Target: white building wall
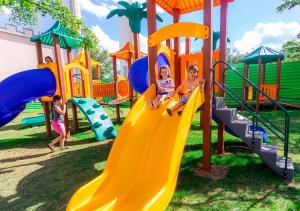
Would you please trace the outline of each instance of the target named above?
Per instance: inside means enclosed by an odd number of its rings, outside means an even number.
[[[4,26],[0,26],[0,81],[1,81],[9,76],[21,71],[36,68],[37,64],[37,58],[35,44],[29,40],[34,34],[33,30],[25,28],[21,32],[18,26],[18,31],[16,26],[9,24],[5,24]],[[81,17],[79,5],[77,5],[77,0],[63,0],[64,5],[68,7],[76,16]],[[52,46],[47,46],[43,45],[43,57],[50,56],[54,59],[54,54]],[[66,62],[66,54],[65,50],[62,50],[63,64],[67,63]],[[51,21],[48,28],[50,28],[53,24]],[[45,20],[42,24],[44,24]]]
[[[122,17],[120,18],[119,19],[119,48],[121,48],[128,42],[132,43],[133,45],[133,34],[129,26],[128,20],[126,17]],[[123,76],[127,77],[128,73],[128,69],[127,62],[125,61],[120,61],[119,64],[120,69],[119,70],[119,74]],[[131,0],[127,0],[127,2],[131,2]]]

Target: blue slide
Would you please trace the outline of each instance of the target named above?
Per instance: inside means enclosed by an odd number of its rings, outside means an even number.
[[[50,69],[45,68],[43,69],[35,69],[23,71],[15,74],[7,78],[0,82],[0,127],[1,127],[10,122],[22,112],[25,108],[26,103],[40,97],[45,96],[53,96],[56,90],[56,82],[55,77]]]
[[[145,56],[135,61],[132,65],[128,74],[128,77],[130,84],[134,90],[140,94],[144,93],[144,91],[146,91],[149,86],[148,67],[148,56]],[[157,60],[158,68],[160,68],[160,66],[165,65],[170,66],[170,65],[166,56],[162,53],[161,53],[157,56]]]

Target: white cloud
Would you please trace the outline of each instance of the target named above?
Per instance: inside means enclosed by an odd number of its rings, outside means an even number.
[[[100,41],[100,45],[105,48],[110,52],[114,52],[118,50],[119,48],[119,42],[112,39],[99,27],[101,26],[96,25],[94,26],[92,26],[92,30],[96,35]]]
[[[81,10],[86,11],[90,13],[95,15],[96,16],[100,19],[102,19],[106,17],[111,10],[117,8],[115,5],[113,5],[106,3],[103,2],[98,4],[94,4],[91,0],[79,0],[79,5],[80,3]]]
[[[263,45],[279,50],[284,42],[291,39],[296,38],[296,36],[300,31],[300,25],[296,22],[285,23],[280,21],[281,22],[267,23],[258,23],[253,30],[248,31],[244,34],[240,40],[234,42],[234,47],[238,49],[241,53],[245,53],[250,52],[261,45]]]
[[[10,11],[12,10],[4,6],[3,6],[1,7],[0,8],[0,12],[4,14],[2,15],[10,15],[12,11]]]

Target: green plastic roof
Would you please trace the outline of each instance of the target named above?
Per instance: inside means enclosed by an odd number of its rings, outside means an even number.
[[[76,49],[80,47],[82,47],[83,42],[83,38],[78,36],[72,36],[71,33],[67,32],[69,31],[63,27],[59,21],[57,21],[50,29],[43,33],[39,35],[32,37],[31,40],[32,42],[36,42],[37,40],[41,40],[42,44],[53,46],[54,45],[53,38],[53,34],[57,35],[59,38],[60,47],[65,49],[68,47],[73,48],[71,49]]]
[[[248,64],[258,64],[258,59],[261,58],[262,60],[262,64],[270,63],[273,62],[277,61],[278,58],[284,59],[284,54],[265,46],[261,46],[243,58],[243,62],[247,63]]]

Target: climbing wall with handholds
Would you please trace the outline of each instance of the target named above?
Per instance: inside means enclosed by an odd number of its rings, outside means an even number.
[[[116,136],[116,132],[111,120],[110,119],[107,114],[101,106],[101,105],[91,98],[72,98],[71,97],[70,102],[74,103],[84,114],[87,118],[95,134],[97,142],[98,141],[100,141],[115,138]]]

